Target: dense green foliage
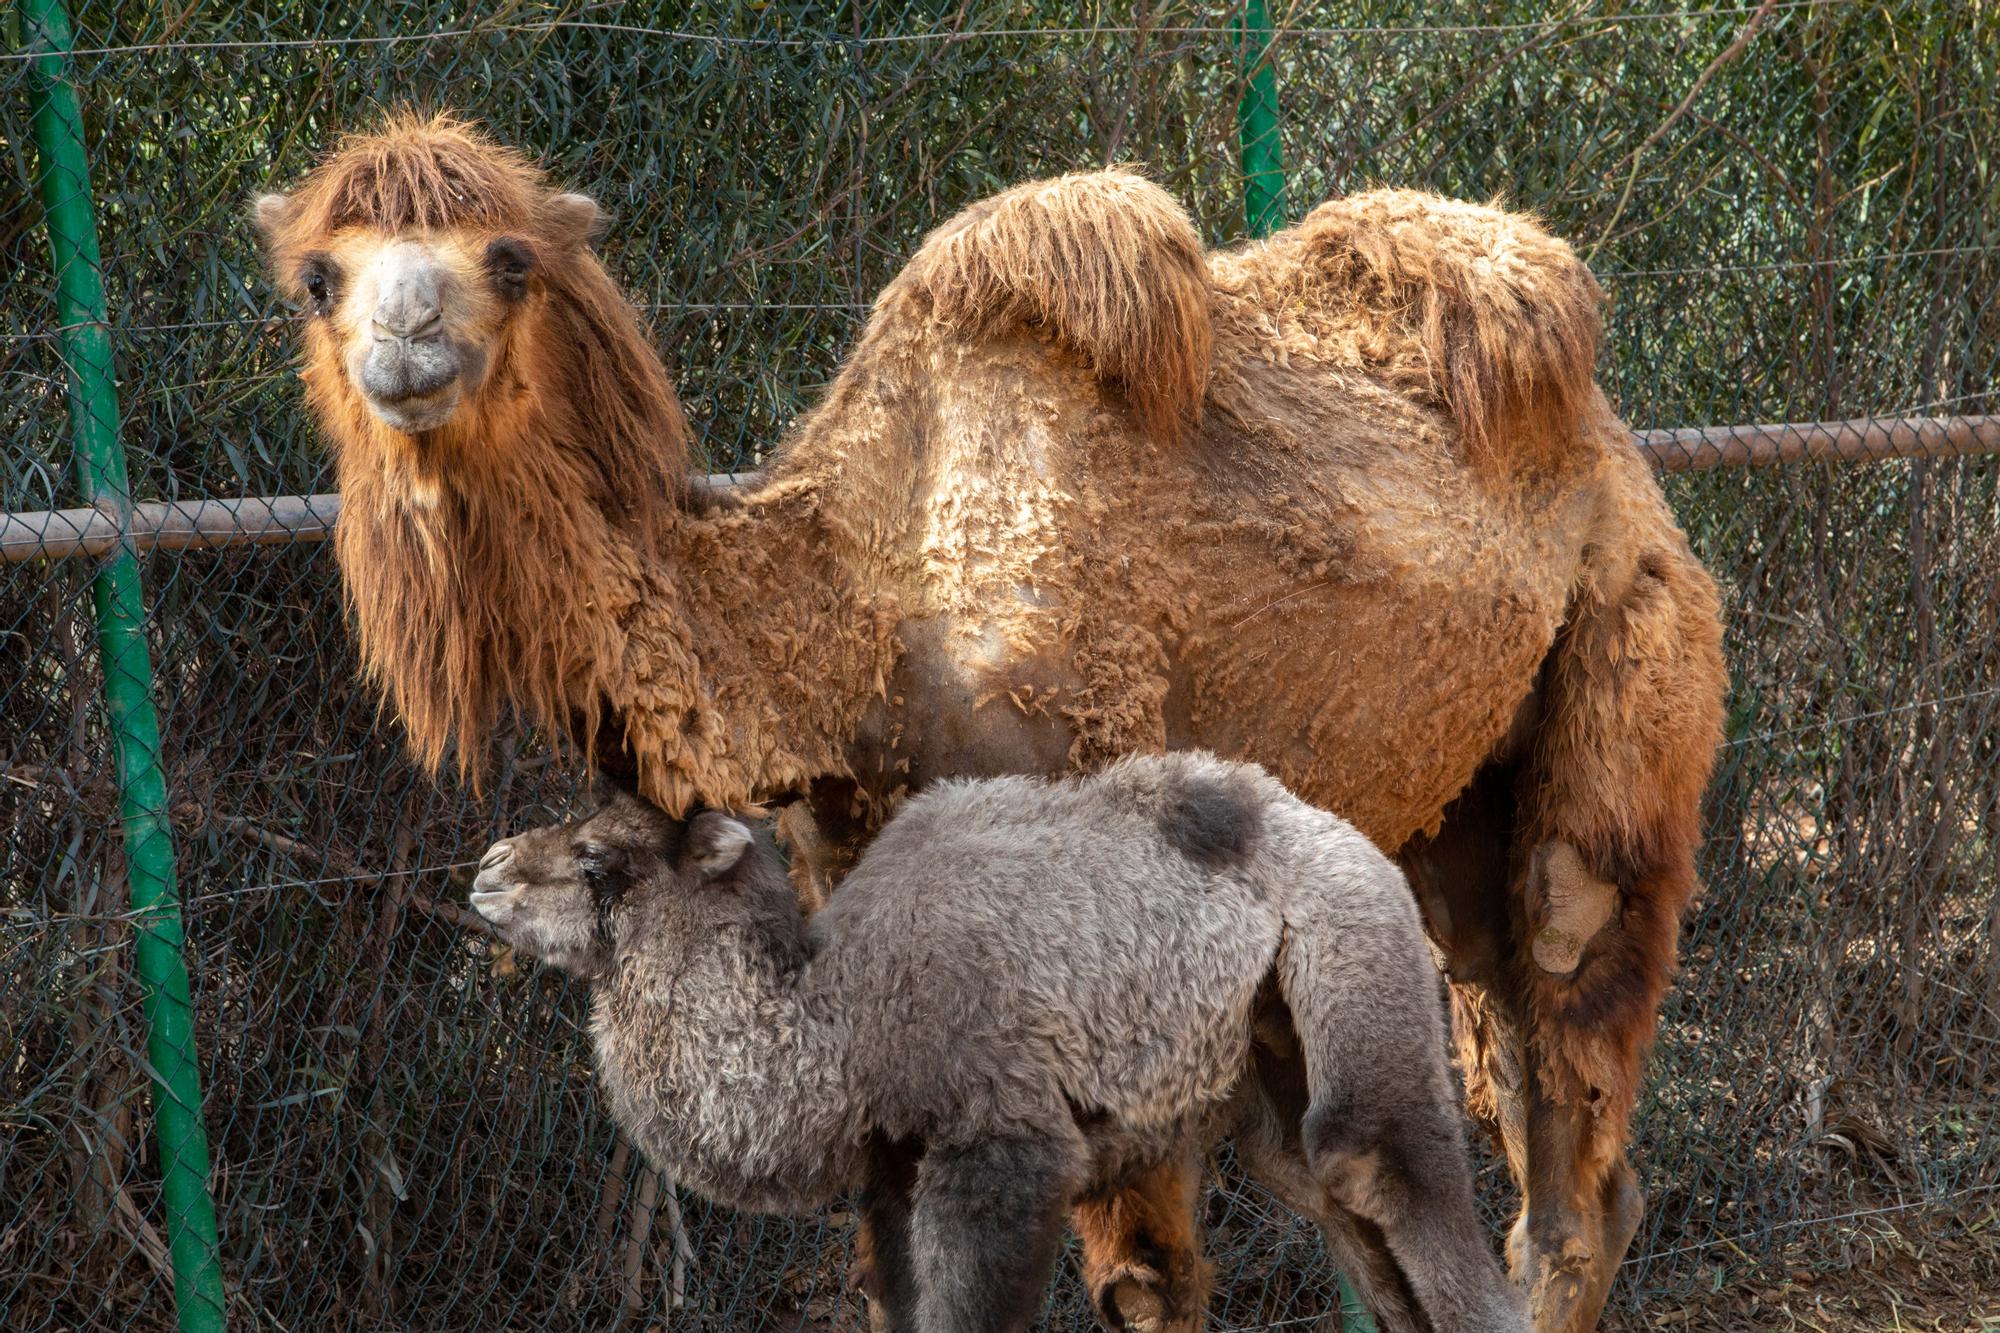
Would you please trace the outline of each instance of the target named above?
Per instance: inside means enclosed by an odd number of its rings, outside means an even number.
[[[713,466],[752,465],[827,380],[876,291],[931,225],[1003,184],[1109,161],[1141,161],[1183,197],[1215,243],[1241,234],[1233,9],[1172,3],[1017,3],[299,4],[85,5],[79,58],[135,490],[141,498],[311,492],[331,484],[299,399],[286,320],[259,271],[244,204],[386,104],[459,107],[598,197],[614,218],[606,253],[652,321]],[[384,1311],[425,1329],[595,1324],[619,1287],[605,1250],[630,1219],[601,1204],[610,1136],[585,1080],[576,999],[549,977],[500,975],[450,913],[451,865],[570,787],[525,740],[478,797],[412,775],[355,673],[330,560],[313,547],[145,560],[228,1268],[241,1327],[360,1328]],[[1698,547],[1728,585],[1736,701],[1682,986],[1671,1002],[1637,1150],[1654,1201],[1621,1302],[1759,1275],[1760,1256],[1814,1217],[1911,1204],[1951,1225],[2000,1166],[2000,930],[2000,501],[1993,459],[1682,475],[1668,488]],[[1532,207],[1588,254],[1612,298],[1603,380],[1636,426],[2000,411],[2000,9],[1989,0],[1581,6],[1566,20],[1527,0],[1273,2],[1288,211],[1377,182]],[[121,1328],[163,1309],[140,1217],[155,1207],[104,733],[97,716],[83,562],[0,565],[0,974],[29,980],[0,990],[0,1325]],[[72,505],[48,251],[33,196],[23,61],[0,60],[0,509]],[[851,1315],[845,1229],[689,1212],[688,1328]],[[1311,1314],[1327,1293],[1307,1238],[1260,1198],[1231,1189],[1211,1207],[1225,1327]],[[1062,1285],[1050,1320],[1080,1327],[1078,1292]]]

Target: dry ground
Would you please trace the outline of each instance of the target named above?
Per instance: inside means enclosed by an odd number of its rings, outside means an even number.
[[[1607,1314],[1603,1333],[1653,1333],[1664,1330],[1733,1333],[1737,1330],[1798,1330],[1802,1333],[1853,1333],[1908,1330],[1914,1333],[2000,1333],[2000,1202],[1978,1210],[1964,1225],[1943,1226],[1905,1216],[1886,1215],[1825,1224],[1815,1233],[1802,1228],[1796,1240],[1749,1265],[1731,1254],[1743,1271],[1733,1278],[1717,1268],[1712,1290],[1695,1298],[1658,1302],[1638,1311]]]

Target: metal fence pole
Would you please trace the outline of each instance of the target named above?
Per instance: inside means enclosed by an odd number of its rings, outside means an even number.
[[[1238,110],[1239,141],[1243,175],[1245,222],[1249,236],[1261,238],[1278,229],[1284,222],[1284,180],[1275,66],[1272,58],[1274,39],[1266,0],[1245,0],[1237,34],[1243,91]],[[1377,1326],[1349,1279],[1343,1273],[1338,1284],[1342,1330],[1346,1333],[1377,1333]]]
[[[1252,237],[1266,237],[1283,223],[1284,188],[1275,69],[1271,57],[1273,37],[1266,0],[1246,0],[1238,31],[1239,60],[1245,86],[1238,110],[1246,228]]]
[[[192,1018],[165,790],[138,566],[129,539],[131,507],[79,102],[65,65],[73,34],[61,0],[22,0],[24,42],[33,59],[32,103],[40,179],[57,282],[77,480],[86,502],[116,519],[124,538],[95,575],[94,596],[106,710],[115,748],[135,944],[153,1077],[154,1116],[181,1333],[218,1333],[223,1328],[224,1300]]]

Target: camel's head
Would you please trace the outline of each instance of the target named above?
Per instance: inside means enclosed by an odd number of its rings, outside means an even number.
[[[289,193],[258,198],[255,218],[276,283],[306,310],[300,324],[308,400],[335,452],[344,511],[334,542],[368,674],[382,682],[418,756],[434,771],[455,739],[462,776],[474,776],[485,742],[507,709],[588,750],[619,661],[614,616],[633,583],[633,554],[653,552],[686,499],[687,430],[670,382],[632,307],[590,247],[600,214],[588,197],[558,191],[528,159],[451,117],[402,115],[344,140]]]
[[[652,901],[657,913],[717,883],[747,875],[778,884],[780,897],[789,893],[769,855],[744,857],[755,839],[745,824],[717,810],[676,821],[630,793],[619,792],[585,820],[533,830],[495,843],[482,858],[470,895],[471,905],[515,947],[589,980],[607,974],[619,943],[621,923],[641,901]],[[703,934],[698,907],[676,924],[683,935]]]
[[[484,398],[508,395],[535,377],[520,366],[557,335],[535,326],[553,288],[573,287],[578,266],[598,267],[587,252],[601,215],[588,196],[555,191],[528,159],[447,116],[399,115],[373,133],[351,136],[289,194],[266,194],[255,200],[255,217],[277,285],[308,311],[308,376],[321,410],[373,421],[403,436],[426,437],[468,418]]]

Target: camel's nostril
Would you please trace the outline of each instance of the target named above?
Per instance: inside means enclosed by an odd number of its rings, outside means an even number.
[[[378,317],[372,321],[372,335],[379,341],[426,342],[441,339],[445,331],[441,314],[433,312],[428,318],[420,323],[398,319],[387,320]]]
[[[479,870],[484,871],[497,866],[510,858],[514,849],[511,843],[502,841],[493,845],[479,862]]]

